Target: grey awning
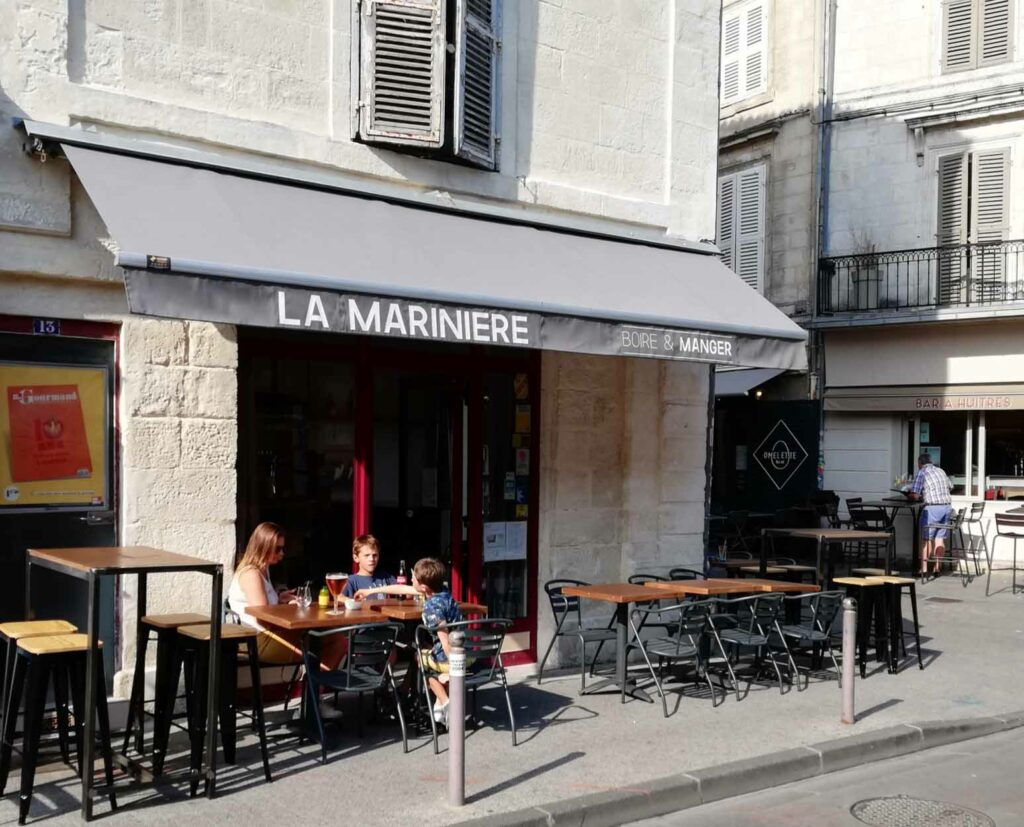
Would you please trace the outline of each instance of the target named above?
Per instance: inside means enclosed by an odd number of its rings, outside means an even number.
[[[759,368],[723,370],[716,372],[715,381],[715,396],[740,396],[780,375],[783,371],[779,369]]]
[[[118,262],[125,269],[132,312],[244,324],[505,344],[582,352],[674,358],[785,369],[806,369],[805,332],[728,270],[715,257],[425,209],[386,201],[65,144],[65,152],[119,249]]]
[[[886,412],[909,411],[928,412],[935,411],[1024,410],[1024,384],[991,384],[987,385],[936,385],[827,388],[824,395],[824,410],[836,412]]]

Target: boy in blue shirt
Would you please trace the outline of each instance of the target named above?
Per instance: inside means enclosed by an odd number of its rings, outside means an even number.
[[[413,568],[413,585],[388,585],[363,589],[356,592],[356,599],[370,598],[376,595],[422,595],[424,599],[423,610],[423,624],[433,631],[436,639],[432,649],[420,653],[421,666],[428,674],[428,684],[436,699],[432,713],[435,721],[446,726],[449,700],[446,687],[449,669],[448,656],[450,647],[447,625],[462,621],[463,617],[457,603],[446,586],[447,569],[444,563],[434,558],[421,558]]]
[[[372,534],[362,534],[353,541],[352,556],[358,570],[355,574],[350,575],[342,592],[343,597],[355,597],[359,591],[396,584],[396,578],[384,572],[377,572],[380,555],[379,543]],[[379,597],[384,598],[382,593]]]

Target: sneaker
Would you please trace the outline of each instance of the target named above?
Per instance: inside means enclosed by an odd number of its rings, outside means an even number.
[[[447,716],[447,705],[434,704],[432,711],[432,716],[435,723],[441,724],[445,724]]]
[[[445,702],[441,708],[442,716],[442,721],[443,725],[446,729],[448,728],[449,710],[449,703]]]

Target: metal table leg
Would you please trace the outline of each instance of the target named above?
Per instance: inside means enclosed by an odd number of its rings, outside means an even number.
[[[91,820],[93,812],[92,790],[94,769],[95,721],[96,716],[98,679],[97,666],[99,622],[99,593],[100,581],[95,572],[90,571],[87,580],[88,595],[87,622],[88,648],[86,655],[83,744],[80,762],[82,773],[82,818],[87,821]]]
[[[216,790],[216,766],[217,716],[219,708],[220,659],[221,655],[221,601],[223,570],[219,565],[211,577],[211,633],[209,655],[209,681],[207,689],[207,702],[206,763],[205,776],[207,797],[214,797]]]
[[[618,603],[616,607],[615,617],[617,650],[616,657],[616,670],[614,678],[606,679],[581,690],[580,694],[593,694],[614,687],[619,689],[623,697],[628,694],[638,699],[651,702],[651,698],[646,691],[627,679],[627,651],[629,607],[629,603]]]

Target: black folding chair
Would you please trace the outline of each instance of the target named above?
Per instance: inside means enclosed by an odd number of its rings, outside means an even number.
[[[784,604],[787,608],[795,603],[798,608],[793,614],[799,617],[799,621],[791,623],[785,622],[781,624],[780,629],[790,657],[794,650],[810,650],[812,669],[816,666],[823,652],[829,656],[835,669],[837,680],[841,683],[841,672],[831,642],[833,625],[841,607],[844,596],[843,592],[833,591],[787,596]],[[809,682],[810,674],[808,670],[805,682],[805,689]]]
[[[1024,540],[1024,515],[1012,514],[995,514],[996,534],[993,541],[992,552],[993,557],[998,539],[1010,539],[1013,544],[1013,552],[1012,565],[995,569],[991,561],[989,565],[986,586],[986,596],[989,595],[991,576],[992,570],[1007,571],[1012,571],[1011,595],[1017,593],[1017,544],[1019,540]]]
[[[373,623],[322,631],[310,631],[302,644],[308,694],[308,702],[312,708],[321,746],[321,761],[326,764],[327,750],[324,723],[320,709],[320,688],[324,687],[336,693],[357,693],[361,712],[363,694],[376,693],[385,688],[389,689],[395,704],[402,736],[404,752],[408,752],[407,732],[402,708],[390,663],[390,659],[402,627],[400,623]],[[336,634],[346,635],[348,639],[347,654],[337,670],[324,671],[318,657],[309,650],[309,638],[321,639]],[[358,718],[359,735],[362,735],[362,714]]]
[[[704,666],[701,651],[708,623],[708,617],[713,610],[713,602],[708,600],[687,602],[667,607],[636,605],[630,613],[631,641],[627,648],[627,658],[629,650],[638,649],[642,654],[662,701],[664,717],[669,716],[665,692],[662,682],[665,667],[689,661],[694,667],[694,683],[697,687],[702,676],[711,691],[713,706],[717,706],[717,698],[714,686]],[[641,631],[645,629],[657,628],[664,630],[662,634],[655,636],[642,636]],[[657,659],[657,669],[652,659]],[[626,692],[623,687],[623,701]]]
[[[695,569],[684,567],[675,567],[670,570],[668,576],[669,580],[694,580],[705,579],[705,573]]]
[[[754,649],[752,675],[747,687],[759,676],[760,668],[765,657],[770,661],[777,677],[780,693],[784,693],[783,679],[776,656],[776,649],[769,645],[770,635],[774,632],[786,659],[791,682],[796,668],[781,631],[779,620],[783,606],[783,595],[778,592],[731,599],[717,599],[716,606],[719,611],[708,618],[709,627],[723,649],[730,647],[732,657],[726,657],[726,664],[734,691],[739,699],[738,685],[732,664],[733,658],[738,659],[743,649]],[[728,619],[725,624],[719,618],[723,616]]]
[[[551,640],[539,664],[536,683],[541,684],[544,665],[558,637],[574,637],[579,641],[580,649],[581,691],[585,689],[586,671],[586,644],[596,642],[598,646],[591,662],[591,675],[602,647],[606,641],[614,641],[617,633],[613,627],[614,614],[605,627],[586,626],[583,622],[580,597],[564,594],[563,589],[568,586],[581,586],[590,585],[585,581],[570,579],[556,579],[548,581],[544,584],[544,589],[548,596],[556,627]]]
[[[480,687],[490,684],[500,685],[504,693],[509,716],[513,746],[518,745],[513,707],[511,701],[505,672],[501,659],[501,650],[504,638],[513,621],[506,619],[495,618],[463,621],[445,624],[444,631],[449,634],[460,629],[465,635],[463,648],[467,667],[464,685],[467,692],[472,691],[471,715],[476,723],[476,710],[477,692]],[[421,690],[429,712],[432,705],[428,679],[439,677],[443,673],[432,670],[423,657],[432,647],[436,639],[437,629],[421,625],[416,628],[415,638],[417,649],[420,653]],[[437,721],[430,715],[434,754],[438,753]]]

